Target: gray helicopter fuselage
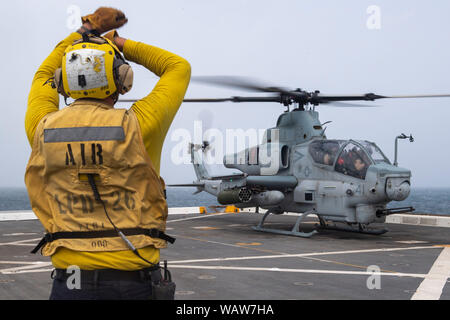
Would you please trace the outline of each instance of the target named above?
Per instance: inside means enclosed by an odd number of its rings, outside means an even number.
[[[351,176],[336,171],[335,161],[330,165],[321,164],[314,161],[308,149],[311,142],[295,146],[291,159],[293,164],[292,173],[297,179],[299,183],[280,205],[283,211],[303,212],[313,210],[325,219],[350,223],[358,223],[367,224],[373,222],[384,222],[384,217],[376,218],[377,211],[385,209],[387,203],[393,200],[403,200],[409,195],[410,171],[405,169],[399,168],[386,163],[371,164],[367,169],[364,179]],[[388,191],[395,188],[400,189],[397,193]],[[350,140],[347,145],[357,143]]]
[[[259,207],[270,210],[272,213],[297,212],[301,213],[313,211],[323,219],[339,222],[366,224],[384,221],[384,211],[388,202],[404,200],[409,194],[411,171],[393,166],[376,145],[368,141],[342,140],[328,140],[324,134],[325,130],[320,123],[318,113],[312,110],[300,110],[283,113],[278,119],[276,127],[267,129],[261,144],[224,157],[225,167],[239,170],[244,174],[220,180],[211,180],[206,175],[200,176],[197,172],[204,170],[200,164],[194,164],[198,178],[203,184],[203,190],[217,196],[221,204],[233,204],[239,207]]]

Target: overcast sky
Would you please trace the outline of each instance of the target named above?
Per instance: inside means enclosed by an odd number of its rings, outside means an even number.
[[[116,7],[124,11],[130,22],[118,31],[124,37],[154,45],[181,55],[191,63],[193,75],[237,75],[254,77],[274,85],[315,90],[331,94],[355,94],[371,92],[384,95],[450,93],[450,18],[450,2],[446,0],[422,1],[368,1],[360,0],[286,1],[217,1],[213,0],[139,1],[15,1],[2,1],[3,16],[0,22],[3,32],[1,60],[2,115],[0,119],[0,186],[22,187],[25,168],[31,150],[25,135],[24,120],[27,98],[32,78],[37,68],[58,42],[73,30],[77,7],[84,16],[102,5]],[[332,121],[327,130],[327,138],[352,139],[364,139],[376,142],[393,162],[395,137],[400,133],[413,134],[415,142],[399,141],[399,165],[413,170],[412,186],[429,187],[450,187],[450,125],[450,98],[410,100],[377,101],[378,108],[343,108],[319,107],[321,122]],[[161,163],[161,174],[167,183],[181,183],[194,181],[194,172],[190,164],[175,165],[171,159],[171,151],[179,142],[173,134],[178,129],[185,129],[193,134],[195,120],[203,120],[206,128],[216,128],[225,132],[226,128],[262,129],[274,126],[278,116],[285,109],[279,104],[185,104],[181,107],[166,138]],[[158,80],[155,75],[134,64],[135,80],[133,89],[126,98],[140,98],[147,94]],[[185,97],[225,97],[235,95],[255,94],[235,90],[215,88],[192,83]],[[227,172],[215,165],[213,174]]]

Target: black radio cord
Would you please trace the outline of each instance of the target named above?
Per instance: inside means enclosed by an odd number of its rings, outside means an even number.
[[[109,215],[107,211],[105,203],[101,198],[100,194],[96,185],[95,180],[94,174],[87,174],[88,180],[94,194],[95,200],[101,203],[104,209],[107,218],[113,227],[114,229],[134,254],[147,263],[152,267],[156,267],[161,268],[158,264],[153,263],[142,257],[138,251],[131,242],[119,228],[114,224]]]

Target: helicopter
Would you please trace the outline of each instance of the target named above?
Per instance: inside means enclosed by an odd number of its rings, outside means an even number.
[[[239,208],[257,207],[267,210],[258,225],[252,228],[257,231],[308,238],[321,230],[334,230],[355,232],[376,235],[382,235],[389,230],[369,227],[371,223],[384,223],[387,215],[415,211],[413,207],[388,208],[387,204],[393,201],[403,201],[409,196],[411,187],[411,170],[397,166],[397,155],[393,165],[374,142],[363,140],[351,140],[329,139],[325,134],[325,124],[321,124],[316,107],[323,104],[360,107],[365,106],[349,103],[355,101],[372,101],[384,99],[450,97],[445,95],[384,96],[371,93],[360,95],[324,95],[317,91],[310,92],[300,89],[293,90],[274,86],[265,86],[255,81],[240,77],[224,76],[207,76],[203,77],[193,77],[194,81],[212,85],[269,93],[265,96],[235,96],[228,98],[213,98],[185,99],[184,102],[201,103],[231,102],[238,103],[252,102],[263,103],[280,103],[287,108],[278,118],[275,127],[266,129],[261,143],[224,157],[225,168],[238,169],[240,173],[212,177],[202,159],[202,153],[206,153],[211,147],[208,141],[198,144],[190,143],[189,148],[191,159],[197,179],[192,183],[168,185],[176,187],[197,187],[195,194],[203,191],[214,195],[219,203],[225,205],[233,205]],[[298,217],[291,230],[267,228],[263,225],[270,214],[279,215],[288,212],[299,213]],[[319,223],[314,230],[306,232],[301,230],[301,222],[311,213],[318,217]],[[404,139],[407,135],[403,134],[395,139]],[[409,135],[411,143],[414,138]]]

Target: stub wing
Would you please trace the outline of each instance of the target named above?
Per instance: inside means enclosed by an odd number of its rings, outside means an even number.
[[[166,186],[175,187],[204,187],[205,185],[205,183],[199,182],[195,182],[197,183],[183,184],[169,184]]]
[[[243,173],[241,174],[224,175],[222,176],[213,176],[208,179],[212,180],[230,180],[240,178],[245,178],[247,175]]]

